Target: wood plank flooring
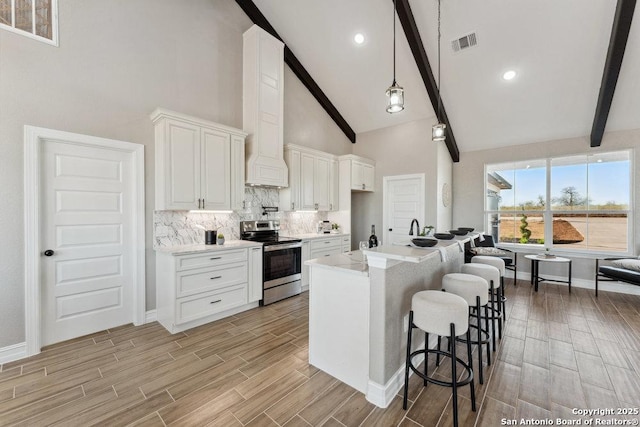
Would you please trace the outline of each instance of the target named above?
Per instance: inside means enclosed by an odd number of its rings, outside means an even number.
[[[358,392],[308,364],[308,296],[304,294],[266,307],[256,309],[172,336],[156,322],[138,327],[129,325],[51,346],[36,356],[0,366],[0,425],[43,426],[127,426],[226,426],[452,426],[451,389],[430,385],[425,389],[415,376],[410,381],[410,408],[404,412],[399,394],[386,409],[375,408]],[[571,408],[640,407],[640,297],[604,292],[596,300],[592,291],[575,288],[570,296],[565,286],[544,283],[536,294],[527,282],[519,282],[517,287],[507,280],[508,318],[502,341],[491,366],[485,367],[485,385],[476,384],[478,412],[472,412],[468,386],[459,393],[460,426],[500,426],[501,419],[552,418],[578,419]],[[448,366],[428,366],[431,373],[446,378]]]

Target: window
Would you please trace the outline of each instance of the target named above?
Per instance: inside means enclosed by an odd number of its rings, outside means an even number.
[[[632,252],[631,229],[631,189],[632,175],[630,159],[632,154],[627,151],[572,156],[490,165],[486,165],[486,196],[485,213],[488,231],[497,242],[570,250],[604,252]]]
[[[0,0],[0,28],[6,29],[12,31],[52,44],[57,45],[57,0]]]

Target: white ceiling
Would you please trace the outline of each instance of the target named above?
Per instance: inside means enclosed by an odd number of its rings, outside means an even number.
[[[541,141],[590,135],[616,5],[616,1],[588,0],[485,0],[481,1],[442,0],[441,86],[443,102],[461,152]],[[354,130],[359,133],[435,116],[400,23],[396,18],[397,42],[396,80],[405,90],[405,111],[392,115],[386,113],[386,90],[392,81],[393,0],[254,0],[257,6]],[[640,18],[637,7],[606,131],[640,128],[640,51]],[[411,0],[410,4],[433,69],[437,73],[437,0]],[[450,41],[471,32],[477,32],[478,45],[463,52],[453,53]],[[514,80],[507,82],[500,77],[506,69],[514,69],[519,73]],[[367,41],[359,47],[352,39],[356,32],[364,33]]]

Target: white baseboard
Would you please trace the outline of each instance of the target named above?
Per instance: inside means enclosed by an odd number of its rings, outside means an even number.
[[[145,324],[153,322],[157,320],[157,313],[156,309],[152,309],[154,310],[150,310],[146,311],[145,316]]]
[[[370,380],[368,382],[366,397],[367,401],[381,408],[387,408],[388,406],[399,391],[403,388],[404,384],[405,365],[403,364],[392,376],[387,383],[383,385]],[[414,366],[417,366],[424,361],[424,354],[421,354],[412,359]],[[437,338],[432,334],[430,338],[429,348],[435,348],[437,344]],[[413,348],[415,349],[424,347],[424,340],[422,340]],[[409,371],[410,376],[415,373],[411,370]]]
[[[27,357],[26,347],[26,343],[24,342],[22,343],[16,344],[2,348],[0,348],[0,364],[6,363]]]

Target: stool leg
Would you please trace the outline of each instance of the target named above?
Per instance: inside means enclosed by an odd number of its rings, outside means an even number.
[[[502,303],[502,309],[503,321],[506,325],[506,303],[505,290],[504,277],[501,277],[501,291],[502,299],[501,297]]]
[[[499,313],[498,320],[498,326],[499,338],[501,341],[502,337],[502,328],[503,320],[502,318],[503,314],[501,309],[502,303],[502,298],[501,287],[500,285],[497,289],[497,301]],[[494,315],[495,317],[495,312]]]
[[[481,332],[481,327],[480,304],[480,297],[476,295],[476,316],[478,328],[477,329],[477,343],[478,351],[479,373],[479,378],[480,384],[483,384],[483,368],[482,355]]]
[[[450,354],[451,352],[451,360],[452,382],[452,390],[453,412],[453,421],[454,427],[458,427],[458,419],[457,396],[457,379],[456,360],[455,331],[455,327],[454,323],[450,323],[450,342],[455,342],[451,347]]]
[[[411,361],[411,343],[413,324],[413,311],[410,311],[409,315],[409,319],[407,341],[407,346],[405,366],[405,379],[403,401],[403,409],[405,410],[407,409],[408,391],[409,372]]]
[[[496,338],[495,340],[496,333],[495,322],[496,318],[495,313],[495,299],[494,295],[495,291],[493,287],[493,279],[490,284],[491,286],[491,311],[492,335],[493,350],[495,353],[496,349]]]
[[[425,344],[424,348],[425,352],[424,367],[423,371],[426,378],[428,374],[428,349],[429,337],[429,333],[425,332]],[[424,378],[423,385],[425,388],[428,384],[428,381]]]
[[[488,308],[488,304],[484,306],[485,325],[485,329],[488,334],[489,330],[489,321]],[[491,363],[491,357],[490,344],[489,339],[486,345],[487,345],[487,350],[486,348],[487,354],[487,358],[488,364],[490,367]]]
[[[473,375],[472,353],[471,352],[471,341],[470,328],[467,331],[467,349],[469,364],[471,371],[471,375]],[[476,412],[475,391],[475,384],[474,386],[475,378],[470,383],[470,393],[472,404],[472,411]],[[482,375],[482,371],[481,360],[480,363],[480,375]]]

